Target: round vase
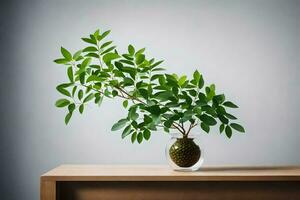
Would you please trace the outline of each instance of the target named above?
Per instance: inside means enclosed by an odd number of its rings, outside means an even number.
[[[198,136],[192,135],[184,136],[181,134],[172,134],[170,139],[166,146],[166,147],[165,151],[168,162],[172,169],[178,171],[198,171],[201,166],[203,162],[203,151],[204,150],[200,149],[200,144]]]

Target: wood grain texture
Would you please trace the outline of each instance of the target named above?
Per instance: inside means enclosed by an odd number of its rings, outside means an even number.
[[[205,182],[193,182],[189,181],[171,182],[132,182],[134,181],[112,182],[108,181],[102,182],[77,182],[72,181],[68,182],[59,182],[58,185],[60,189],[58,200],[154,200],[229,200],[295,200],[300,198],[300,182],[291,181],[283,182],[264,182],[260,181],[242,182],[233,182],[229,181],[223,182],[217,182],[213,181]]]
[[[300,166],[272,167],[208,167],[202,168],[198,171],[194,172],[182,172],[174,171],[166,166],[149,166],[127,165],[62,165],[52,170],[41,176],[41,180],[64,181],[300,181]]]
[[[40,187],[40,200],[56,200],[56,181],[42,180],[41,178]]]

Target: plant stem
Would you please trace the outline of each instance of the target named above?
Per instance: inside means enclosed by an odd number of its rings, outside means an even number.
[[[139,99],[130,95],[128,92],[123,89],[119,87],[116,87],[118,90],[126,94],[129,98],[130,99],[136,100],[137,101],[145,105],[148,105],[146,103]]]
[[[148,105],[139,99],[130,95],[130,94],[123,89],[119,87],[116,87],[117,89],[124,93],[129,97],[131,98],[129,99],[133,99],[140,102],[141,103],[145,105]],[[182,123],[182,125],[178,124],[180,123],[174,122],[173,121],[173,126],[180,131],[183,135],[185,134],[185,130]],[[175,124],[177,125],[174,125]]]
[[[97,40],[97,44],[98,54],[99,58],[100,70],[102,70],[102,63],[101,54],[101,50],[99,46],[99,42]]]
[[[117,94],[119,95],[116,95],[121,98],[129,100],[132,99],[130,100],[135,100],[145,105],[147,105],[146,103],[139,99],[130,95],[128,92],[123,89],[119,87],[115,87],[119,90],[119,92],[120,90],[122,95]],[[185,135],[186,132],[185,131],[184,127],[178,123],[177,122],[173,122],[173,124],[172,124],[178,131],[184,135]],[[102,91],[94,89],[94,88],[91,89],[102,94],[103,95],[105,94]],[[81,85],[87,88],[90,86],[88,86],[83,84]],[[126,94],[127,96],[126,98],[122,93]],[[162,117],[164,117],[166,119],[163,115]]]
[[[199,124],[195,123],[191,123],[187,132],[186,136],[188,136],[192,128],[193,128]]]
[[[183,130],[174,124],[171,125],[173,126],[181,132],[179,133],[183,133],[181,134],[185,135],[185,130],[183,128]]]

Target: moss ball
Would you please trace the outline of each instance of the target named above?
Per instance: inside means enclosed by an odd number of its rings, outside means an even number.
[[[176,140],[169,150],[169,154],[174,163],[180,167],[190,167],[197,163],[199,160],[201,155],[201,151],[199,147],[193,140],[193,139],[183,137],[185,138],[180,138]]]

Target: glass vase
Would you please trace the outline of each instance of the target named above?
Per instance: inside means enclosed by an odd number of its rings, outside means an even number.
[[[173,170],[180,171],[195,171],[199,170],[203,162],[203,151],[200,147],[200,141],[198,136],[196,135],[191,135],[185,136],[181,134],[171,134],[171,138],[167,144],[166,147],[165,151],[166,157],[170,166]]]

